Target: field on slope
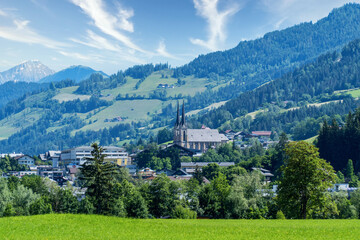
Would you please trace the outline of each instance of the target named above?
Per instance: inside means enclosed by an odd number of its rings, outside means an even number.
[[[113,239],[227,239],[325,239],[329,240],[334,239],[358,239],[360,232],[360,220],[196,220],[132,219],[123,219],[115,217],[88,215],[61,215],[51,214],[51,215],[3,218],[0,219],[0,238],[5,239]]]

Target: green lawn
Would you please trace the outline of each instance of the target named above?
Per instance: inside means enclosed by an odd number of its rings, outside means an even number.
[[[358,239],[360,232],[360,220],[171,220],[149,219],[145,220],[129,219],[124,219],[113,217],[83,215],[53,215],[22,217],[0,218],[0,238],[3,239],[74,239],[78,240],[85,239],[199,239],[272,239],[324,239],[328,240],[335,239]]]

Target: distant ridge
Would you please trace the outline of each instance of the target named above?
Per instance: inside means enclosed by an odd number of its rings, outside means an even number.
[[[80,65],[75,65],[77,66],[72,66],[70,67],[55,73],[49,76],[45,77],[40,80],[41,83],[50,82],[57,82],[62,80],[69,79],[76,81],[74,82],[79,82],[90,77],[91,74],[95,73],[99,73],[103,75],[104,76],[108,77],[108,75],[101,71],[97,71],[89,67]]]
[[[0,73],[0,83],[4,83],[9,81],[18,82],[22,81],[23,82],[36,82],[45,77],[50,75],[54,73],[54,71],[37,60],[29,60],[31,61],[26,61],[6,71]]]

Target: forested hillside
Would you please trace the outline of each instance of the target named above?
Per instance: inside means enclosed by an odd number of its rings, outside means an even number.
[[[24,94],[33,92],[37,92],[48,89],[49,84],[42,84],[34,83],[28,82],[30,83],[24,82],[14,82],[10,81],[0,85],[0,107],[2,107],[12,100],[16,99],[23,96]]]
[[[334,91],[360,87],[360,40],[355,40],[344,47],[340,53],[336,52],[329,53],[321,56],[314,62],[297,69],[294,71],[285,75],[281,78],[264,85],[254,90],[242,94],[238,97],[228,102],[223,106],[204,115],[193,119],[192,124],[197,127],[201,124],[205,124],[213,128],[217,128],[227,121],[232,120],[245,115],[250,112],[258,110],[267,104],[271,104],[285,108],[304,105],[312,103],[341,99],[344,97]]]
[[[215,91],[210,90],[189,99],[190,109],[203,108],[212,103],[227,100],[237,96],[241,92],[251,90],[262,84],[277,78],[295,68],[315,59],[320,55],[330,50],[339,49],[345,44],[360,37],[360,5],[356,4],[348,4],[343,7],[332,11],[329,16],[314,23],[303,23],[281,31],[275,31],[267,34],[262,38],[254,40],[240,42],[238,46],[229,50],[216,52],[200,56],[188,64],[175,69],[174,74],[177,77],[192,75],[199,77],[220,78],[226,77],[233,80],[230,85],[224,86]]]

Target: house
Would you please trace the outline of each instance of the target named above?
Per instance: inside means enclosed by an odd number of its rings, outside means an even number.
[[[42,177],[51,179],[57,181],[57,179],[61,178],[64,176],[64,172],[60,170],[57,169],[59,168],[54,168],[53,166],[49,165],[39,165],[41,166],[37,166],[37,175],[41,176]]]
[[[55,151],[51,150],[45,153],[45,157],[48,161],[52,161],[52,164],[54,168],[60,167],[59,166],[59,161],[61,153],[61,151]]]
[[[19,171],[19,177],[22,177],[28,175],[36,175],[36,172],[30,171]]]
[[[76,179],[76,178],[77,175],[80,171],[78,167],[74,165],[74,166],[69,168],[69,178],[71,181],[75,181]]]
[[[342,191],[348,191],[349,189],[350,188],[348,183],[338,183],[333,185],[335,186],[332,188],[332,191],[337,191],[335,192]]]
[[[236,131],[230,130],[226,130],[224,134],[229,140],[234,140],[237,133]]]
[[[126,165],[125,168],[128,169],[130,175],[132,175],[136,174],[137,167],[135,166],[137,165]]]
[[[261,168],[254,168],[253,166],[252,170],[255,171],[260,171],[260,172],[264,177],[264,183],[269,183],[271,182],[271,178],[275,175],[271,174],[271,172],[269,170]]]
[[[173,132],[174,132],[174,143],[180,146],[185,148],[194,149],[202,152],[206,152],[210,148],[215,148],[220,145],[228,142],[229,139],[223,134],[220,134],[217,129],[201,128],[203,129],[188,129],[186,125],[185,118],[185,113],[184,104],[183,102],[182,113],[182,117],[180,121],[179,103],[177,107],[177,113],[176,120]]]
[[[192,174],[194,173],[196,168],[197,168],[200,170],[205,166],[206,166],[211,163],[215,163],[219,165],[221,167],[226,167],[233,166],[236,164],[233,162],[181,162],[181,169],[185,171],[188,174]]]
[[[17,160],[19,165],[26,165],[30,167],[30,166],[34,166],[35,164],[35,159],[28,155],[21,155],[23,156],[18,156],[13,159]]]
[[[266,139],[270,139],[272,132],[270,131],[252,131],[252,135],[254,135],[258,137],[259,138]]]
[[[143,169],[142,169],[138,171],[138,175],[142,177],[144,179],[153,180],[156,176],[156,172],[153,170],[149,168],[145,168]]]

